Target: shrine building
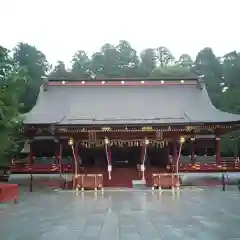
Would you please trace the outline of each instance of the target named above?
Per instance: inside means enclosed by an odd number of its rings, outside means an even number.
[[[233,114],[221,111],[214,107],[209,97],[203,79],[197,78],[122,78],[86,79],[75,81],[64,79],[44,79],[36,104],[31,111],[24,116],[24,132],[27,140],[25,146],[29,155],[25,165],[13,163],[12,172],[25,172],[30,166],[33,172],[75,172],[75,174],[86,173],[103,173],[104,184],[110,186],[127,186],[131,180],[144,178],[147,182],[150,175],[155,172],[194,171],[221,171],[223,167],[229,171],[240,171],[237,155],[229,162],[221,156],[220,141],[222,135],[239,129],[240,123],[240,115]]]

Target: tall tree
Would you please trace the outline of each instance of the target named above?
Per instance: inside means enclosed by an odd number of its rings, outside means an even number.
[[[92,55],[91,64],[91,69],[92,73],[98,77],[104,77],[104,56],[102,52],[97,52]]]
[[[173,55],[168,48],[161,46],[156,49],[157,53],[158,60],[160,64],[160,67],[163,68],[167,66],[172,62],[173,62],[175,58],[174,57]]]
[[[88,56],[85,51],[81,50],[75,53],[72,59],[72,66],[71,71],[74,77],[78,78],[82,78],[89,77],[90,73],[91,73],[90,68],[90,60]]]
[[[190,55],[188,54],[183,54],[179,57],[178,64],[183,67],[191,68],[193,64],[193,61]]]
[[[235,51],[234,51],[224,55],[221,60],[224,62],[222,62],[223,72],[223,76],[225,80],[225,83],[227,83],[229,87],[240,87],[240,54]]]
[[[116,48],[119,53],[119,66],[121,69],[121,76],[126,77],[133,77],[137,75],[138,74],[139,66],[140,61],[139,60],[136,50],[132,48],[129,42],[125,40],[120,40],[118,45]]]
[[[141,62],[140,65],[140,75],[148,77],[156,67],[157,61],[156,63],[157,57],[156,52],[155,50],[151,48],[146,48],[148,49],[143,50],[140,55]]]
[[[26,72],[21,69],[17,66],[13,64],[13,60],[10,58],[8,50],[0,47],[0,133],[0,160],[2,161],[14,151],[16,146],[13,139],[18,131],[19,127],[21,123],[19,115],[20,106],[20,99],[22,95],[25,90],[26,83],[26,79],[24,75]]]
[[[108,43],[103,45],[100,52],[97,52],[93,54],[91,62],[91,69],[93,73],[97,76],[106,77],[133,77],[138,75],[139,67],[139,59],[136,50],[132,48],[130,44],[126,40],[121,40],[117,46],[112,45]]]
[[[196,58],[195,63],[195,71],[196,71],[198,75],[204,75],[204,79],[210,96],[214,104],[217,105],[218,103],[218,97],[219,99],[221,92],[222,94],[222,89],[220,85],[222,77],[222,67],[220,62],[218,58],[216,57],[211,48],[205,48],[199,52]]]
[[[30,45],[26,43],[21,42],[16,45],[13,51],[13,59],[16,64],[20,67],[26,69],[29,80],[27,84],[26,90],[23,94],[22,99],[24,106],[23,111],[28,111],[34,106],[39,92],[40,86],[42,84],[41,79],[41,77],[46,75],[48,70],[49,70],[49,65],[44,54],[34,46]]]
[[[101,51],[103,57],[102,60],[102,72],[105,77],[119,77],[121,74],[122,68],[121,70],[120,61],[120,54],[119,52],[114,45],[107,43],[102,46]]]
[[[56,65],[52,71],[50,72],[49,77],[62,79],[63,78],[68,78],[72,75],[70,73],[66,68],[65,63],[62,61],[58,61]]]

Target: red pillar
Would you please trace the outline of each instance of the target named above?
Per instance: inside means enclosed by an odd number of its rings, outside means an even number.
[[[175,139],[173,143],[173,163],[175,166],[175,170],[176,168],[177,161],[178,155],[178,151],[177,146],[178,148],[177,144],[178,146],[176,139]]]
[[[108,157],[109,165],[112,165],[112,160],[111,151],[111,147],[110,143],[107,147]]]
[[[217,165],[221,165],[221,161],[220,150],[220,137],[221,136],[217,135],[215,140],[216,152],[216,163]]]
[[[60,146],[59,142],[55,142],[55,163],[53,163],[58,165],[59,164],[60,152]]]
[[[145,148],[144,144],[142,145],[141,146],[141,163],[140,164],[142,165],[144,160]]]
[[[33,164],[33,155],[32,142],[29,142],[29,151],[28,164],[31,168]]]
[[[196,161],[195,156],[195,139],[193,138],[191,138],[191,164],[195,164]]]
[[[167,169],[169,172],[173,172],[173,158],[170,151],[170,145],[169,142],[167,146],[168,158]]]

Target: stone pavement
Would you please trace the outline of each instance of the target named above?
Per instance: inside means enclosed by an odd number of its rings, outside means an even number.
[[[176,240],[181,239],[185,240],[192,239],[196,240],[200,239],[205,240],[221,240],[240,239],[240,208],[239,206],[240,194],[234,187],[226,192],[221,192],[218,188],[206,189],[182,189],[179,194],[174,194],[170,191],[165,191],[161,193],[148,191],[106,191],[102,193],[87,192],[81,193],[77,196],[72,192],[36,190],[34,193],[25,193],[21,195],[19,204],[15,205],[11,204],[3,208],[0,212],[0,235],[2,240],[60,240],[64,239],[69,240],[142,240]]]

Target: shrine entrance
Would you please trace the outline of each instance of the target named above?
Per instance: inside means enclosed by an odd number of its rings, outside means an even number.
[[[136,168],[138,164],[141,164],[142,154],[141,152],[142,150],[140,146],[131,146],[133,147],[125,146],[121,147],[115,146],[111,146],[111,162],[113,168]],[[90,148],[82,147],[78,149],[78,153],[80,165],[87,167],[98,167],[107,168],[107,160],[106,153],[104,147]],[[153,167],[157,168],[166,169],[168,162],[168,151],[167,147],[163,148],[158,148],[150,147],[147,149],[145,163],[146,167]]]
[[[139,147],[129,147],[125,146],[123,147],[113,147],[111,148],[112,158],[112,162],[113,168],[136,168],[137,164],[140,164],[141,154],[141,148]]]

